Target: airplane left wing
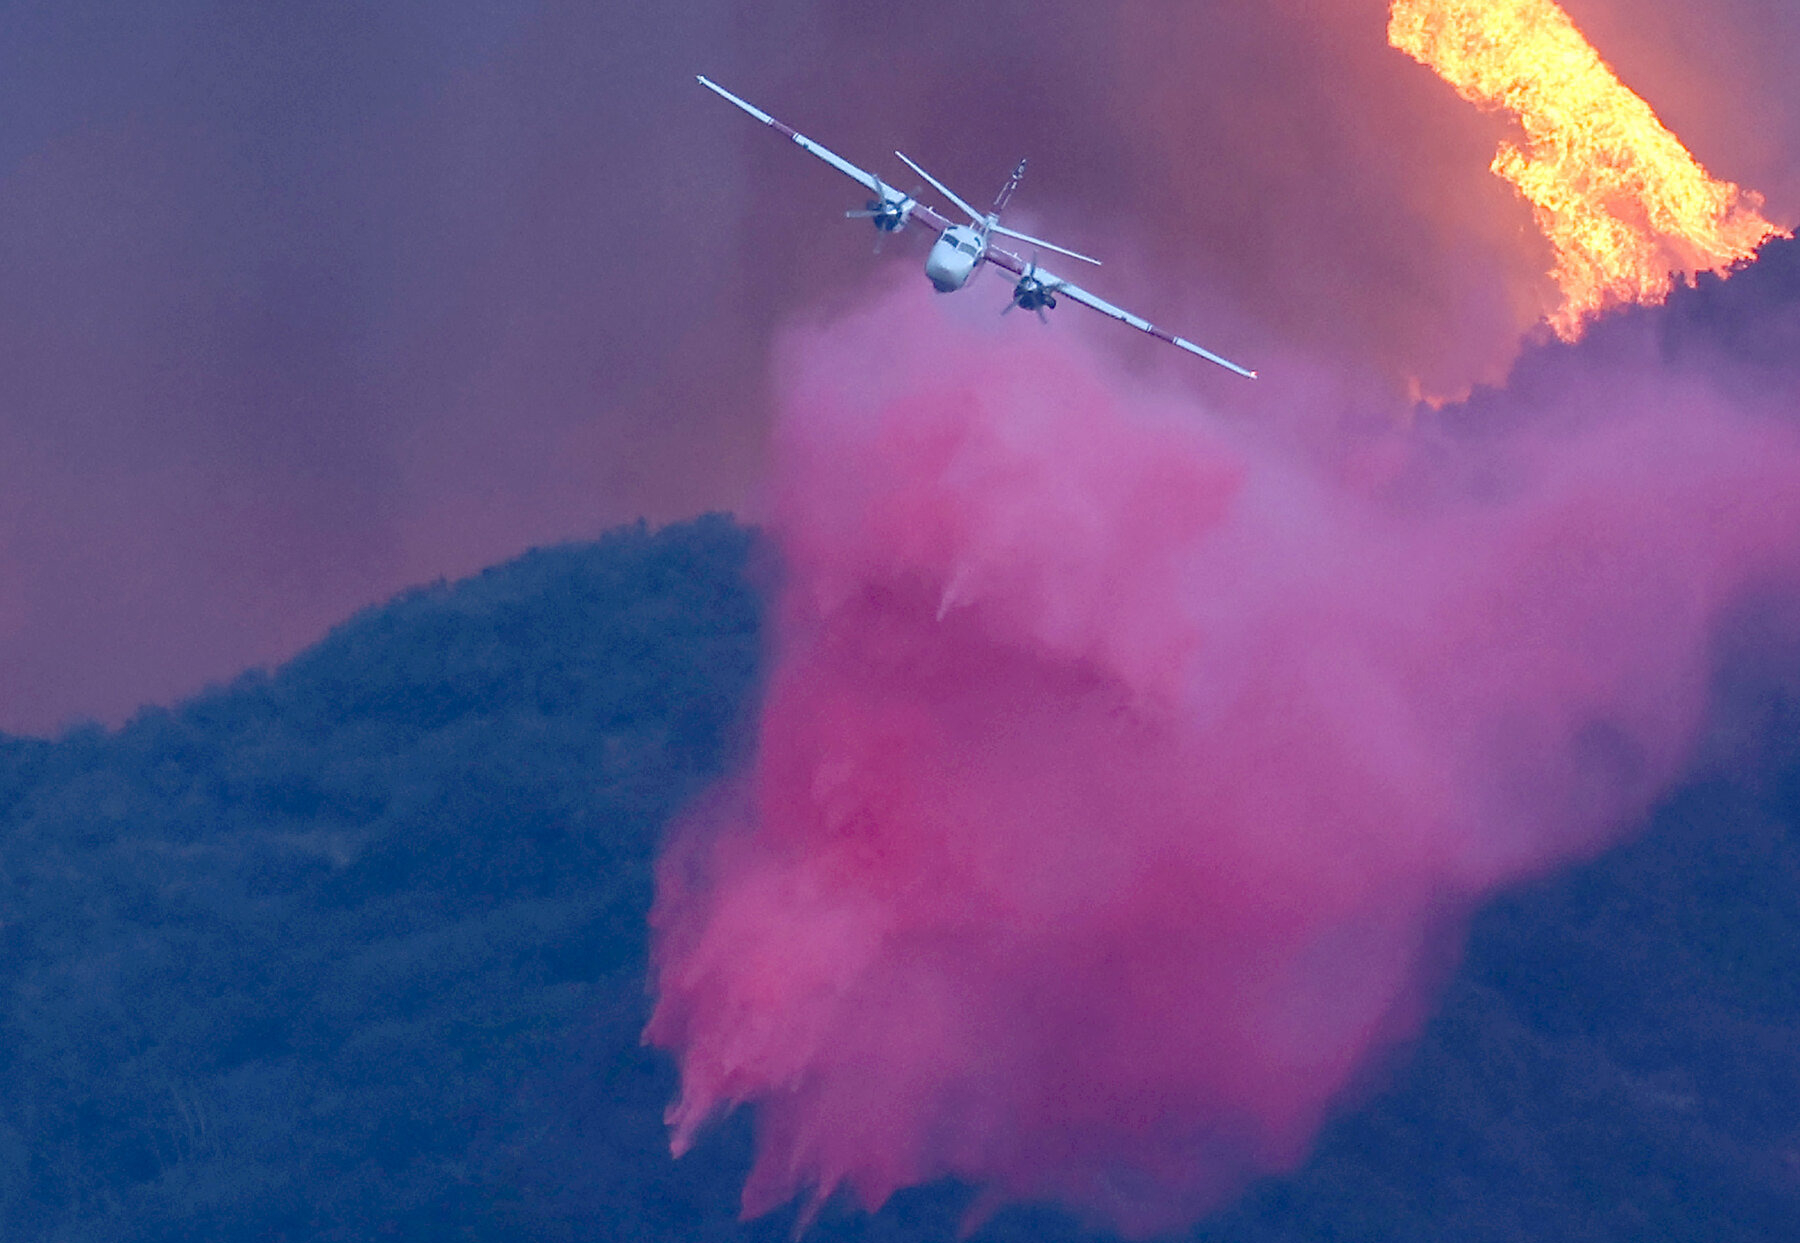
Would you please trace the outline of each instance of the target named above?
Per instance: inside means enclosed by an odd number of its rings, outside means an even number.
[[[702,85],[860,184],[881,199],[898,203],[910,202],[910,197],[884,182],[880,177],[857,166],[818,143],[803,135],[702,75],[697,75],[697,81]],[[909,219],[919,221],[940,232],[952,223],[924,204],[914,202],[907,214]]]
[[[1034,280],[1044,291],[1057,296],[1064,296],[1159,339],[1250,379],[1258,378],[1258,372],[1241,366],[1190,341],[1156,326],[1146,320],[1112,304],[1039,266],[1025,261],[1007,251],[990,248],[985,257],[992,263],[1023,278]]]

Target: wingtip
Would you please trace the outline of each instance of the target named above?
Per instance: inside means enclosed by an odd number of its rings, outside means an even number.
[[[1252,370],[1248,374],[1248,378],[1255,380],[1260,378],[1257,371]]]

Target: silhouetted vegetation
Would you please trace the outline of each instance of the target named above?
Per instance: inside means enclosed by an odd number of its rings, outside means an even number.
[[[791,1214],[741,1226],[734,1208],[749,1149],[744,1120],[727,1122],[679,1165],[670,1161],[660,1115],[675,1085],[666,1060],[640,1048],[652,859],[663,823],[746,745],[759,661],[759,604],[744,575],[751,536],[723,518],[534,553],[463,583],[422,589],[355,618],[293,663],[107,732],[0,742],[0,1239],[47,1240],[774,1240],[787,1238]],[[1467,959],[1418,1047],[1396,1057],[1388,1086],[1331,1128],[1307,1169],[1266,1185],[1196,1234],[1233,1243],[1792,1239],[1800,1236],[1800,764],[1792,696],[1746,673],[1729,708],[1736,740],[1661,809],[1647,833],[1602,860],[1509,897],[1478,916]],[[952,1238],[966,1193],[942,1186],[904,1195],[875,1218],[830,1210],[813,1237],[890,1242]],[[982,1231],[1002,1243],[1089,1237],[1058,1213],[1009,1210]]]
[[[641,1124],[618,1159],[645,1170],[668,1162],[656,1131],[667,1073],[638,1052],[651,858],[660,825],[724,760],[756,673],[759,607],[743,576],[748,535],[722,518],[651,533],[629,528],[593,545],[539,551],[463,583],[419,590],[354,619],[274,676],[254,674],[172,711],[147,710],[119,732],[0,744],[0,974],[0,1237],[7,1239],[543,1237],[512,1167],[558,1115],[562,1081],[641,1076]]]

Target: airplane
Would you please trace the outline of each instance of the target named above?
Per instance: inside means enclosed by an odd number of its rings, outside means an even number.
[[[926,275],[938,293],[950,293],[964,288],[984,261],[1017,277],[1011,300],[1002,315],[1016,308],[1032,311],[1047,324],[1046,309],[1056,309],[1059,296],[1067,298],[1252,380],[1258,374],[1161,328],[1102,299],[1038,265],[1038,252],[1046,250],[1098,266],[1100,261],[1000,225],[999,219],[1023,179],[1027,161],[1021,159],[989,211],[982,214],[898,150],[897,157],[966,215],[970,223],[958,223],[919,201],[915,194],[905,194],[701,75],[697,82],[857,182],[874,195],[861,210],[846,211],[846,217],[871,219],[881,238],[900,232],[914,221],[939,233],[926,260]],[[995,235],[1031,245],[1030,260],[992,243]]]

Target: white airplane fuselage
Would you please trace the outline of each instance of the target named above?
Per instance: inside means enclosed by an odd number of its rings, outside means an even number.
[[[985,248],[980,233],[970,227],[954,226],[944,230],[928,254],[926,265],[926,273],[935,289],[941,293],[954,292],[966,285],[980,261]]]

